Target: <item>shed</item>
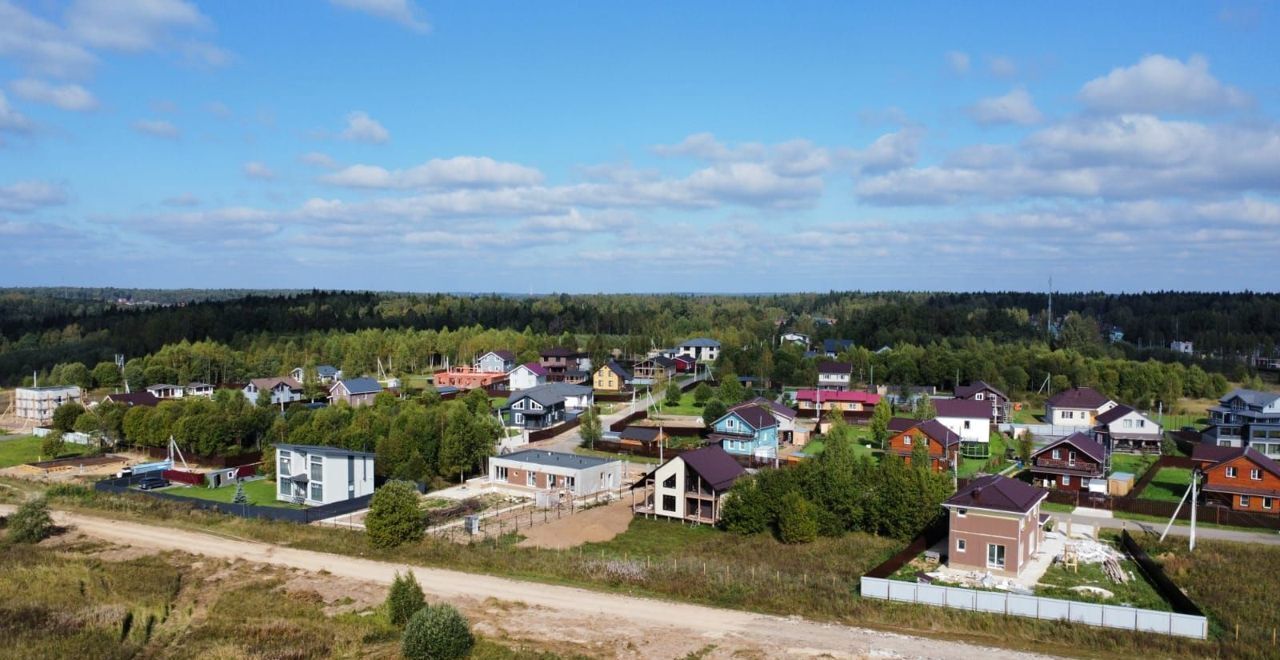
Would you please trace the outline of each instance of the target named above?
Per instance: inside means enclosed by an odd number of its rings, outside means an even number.
[[[1135,482],[1135,474],[1127,472],[1113,472],[1108,479],[1108,491],[1111,496],[1116,497],[1122,497],[1127,496],[1134,486]]]

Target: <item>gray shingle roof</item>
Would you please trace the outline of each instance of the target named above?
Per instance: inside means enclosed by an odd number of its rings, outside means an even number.
[[[588,386],[556,382],[536,386],[517,392],[508,399],[506,405],[510,406],[514,402],[524,398],[529,398],[544,406],[551,406],[563,402],[568,396],[583,396],[592,392],[592,388]]]
[[[1251,406],[1264,407],[1268,406],[1280,398],[1280,394],[1247,389],[1236,389],[1221,399],[1224,404],[1234,398],[1240,398],[1247,404]]]
[[[1088,409],[1093,411],[1111,400],[1093,388],[1085,387],[1075,387],[1055,394],[1046,401],[1047,405],[1058,408]]]
[[[948,506],[961,508],[970,507],[1025,513],[1031,510],[1035,504],[1047,496],[1047,492],[1018,480],[998,475],[990,475],[975,479],[944,503]]]
[[[690,339],[678,345],[681,347],[705,347],[718,348],[722,345],[716,340],[704,337]]]
[[[353,395],[375,393],[380,393],[383,388],[374,378],[362,377],[361,378],[345,379],[339,382]]]
[[[529,449],[495,457],[504,460],[544,466],[561,467],[580,470],[618,462],[617,459],[610,459],[542,450],[535,450]]]

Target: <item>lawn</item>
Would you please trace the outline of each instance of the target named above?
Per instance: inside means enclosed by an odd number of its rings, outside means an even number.
[[[665,389],[660,393],[655,393],[655,401],[662,414],[675,415],[701,416],[703,407],[695,404],[693,390],[682,393],[679,405],[674,406],[667,404],[661,395],[665,394]]]
[[[958,472],[959,478],[970,478],[979,472],[992,473],[998,473],[1009,464],[1004,458],[1006,447],[1005,443],[1006,439],[1002,434],[991,434],[988,446],[988,458],[969,458],[961,457]]]
[[[1139,499],[1155,500],[1160,501],[1177,502],[1182,499],[1190,483],[1191,475],[1191,470],[1184,468],[1162,467],[1152,480],[1140,494]]]
[[[1133,474],[1135,479],[1140,478],[1159,457],[1154,454],[1131,454],[1113,453],[1111,457],[1111,464],[1112,472],[1127,472]]]
[[[3,436],[0,440],[0,468],[8,467],[43,460],[81,455],[90,449],[86,446],[72,443],[64,443],[64,449],[58,457],[47,456],[41,455],[41,447],[42,439],[32,436]]]
[[[1044,413],[1043,406],[1034,408],[1024,404],[1021,410],[1012,411],[1011,423],[1028,424],[1041,424]]]
[[[300,509],[306,507],[276,500],[276,485],[274,481],[265,479],[244,482],[244,490],[249,504],[263,506]],[[232,484],[213,489],[202,487],[187,487],[177,486],[169,488],[162,491],[168,494],[182,497],[228,503],[232,503],[236,490],[236,485]]]
[[[575,454],[609,459],[616,459],[636,463],[655,464],[659,463],[659,459],[655,457],[640,456],[594,450],[584,447],[576,447],[572,450]]]
[[[1134,562],[1124,559],[1120,563],[1122,569],[1131,575],[1131,581],[1124,583],[1115,583],[1106,576],[1100,564],[1080,564],[1076,571],[1057,564],[1050,567],[1035,590],[1035,595],[1077,601],[1129,606],[1160,611],[1172,611],[1171,607],[1145,579]],[[1071,589],[1079,586],[1089,586],[1104,589],[1115,595],[1110,598]]]
[[[865,435],[855,436],[854,451],[855,457],[867,456],[875,458],[881,454],[880,450],[869,447],[865,444],[869,441]],[[801,452],[806,456],[815,457],[821,454],[825,449],[825,440],[820,437],[809,441],[801,448]]]

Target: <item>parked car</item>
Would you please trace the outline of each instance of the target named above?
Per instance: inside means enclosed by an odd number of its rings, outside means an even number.
[[[149,490],[167,487],[170,485],[170,482],[160,477],[147,477],[139,482],[138,487],[142,490]]]

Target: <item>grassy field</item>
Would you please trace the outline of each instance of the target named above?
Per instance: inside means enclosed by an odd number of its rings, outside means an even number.
[[[300,509],[306,507],[276,500],[276,485],[273,481],[265,479],[244,482],[244,488],[248,503],[253,505]],[[202,487],[188,487],[176,486],[163,490],[167,494],[195,499],[208,500],[226,503],[232,503],[236,490],[236,485],[232,484],[213,489]]]
[[[1182,499],[1190,483],[1191,475],[1191,470],[1184,468],[1162,467],[1138,497],[1142,499],[1176,502]]]
[[[663,397],[665,390],[663,392],[655,394],[655,399],[662,414],[698,416],[702,415],[702,406],[697,405],[694,400],[693,389],[682,394],[679,405],[673,406],[666,403]]]
[[[1077,570],[1068,569],[1060,564],[1054,564],[1045,574],[1036,590],[1036,595],[1077,601],[1129,606],[1160,611],[1172,611],[1171,607],[1143,577],[1134,562],[1127,560],[1121,562],[1122,568],[1134,578],[1125,583],[1115,583],[1108,578],[1100,564],[1080,564]],[[1071,588],[1080,586],[1101,588],[1111,592],[1115,596],[1108,598]]]
[[[1127,472],[1133,474],[1135,479],[1140,478],[1159,457],[1152,454],[1129,454],[1113,453],[1111,459],[1112,472]]]
[[[1043,406],[1033,408],[1024,404],[1021,410],[1013,411],[1011,420],[1013,423],[1028,424],[1037,424],[1042,423],[1044,412]]]
[[[42,439],[32,436],[1,436],[0,441],[0,468],[8,467],[43,460],[81,455],[88,450],[87,446],[70,443],[64,443],[64,448],[58,457],[41,455],[41,445]]]
[[[995,473],[1007,466],[1008,462],[1004,460],[1006,438],[1002,435],[993,433],[990,437],[989,448],[989,459],[960,457],[960,466],[957,471],[960,478],[969,478],[979,472]]]
[[[436,566],[602,590],[663,597],[787,616],[801,612],[807,618],[1049,654],[1097,657],[1275,657],[1269,630],[1280,618],[1280,608],[1272,607],[1273,566],[1280,564],[1280,548],[1201,541],[1202,545],[1226,548],[1221,557],[1203,563],[1200,547],[1186,565],[1197,571],[1195,579],[1179,584],[1195,588],[1192,595],[1219,622],[1208,642],[1069,624],[864,599],[857,596],[857,577],[902,546],[899,542],[858,534],[796,546],[783,545],[767,536],[744,537],[671,523],[635,520],[629,531],[609,542],[562,551],[515,548],[516,536],[464,545],[431,539],[390,550],[373,549],[360,532],[242,519],[189,509],[139,496],[122,497],[63,487],[52,498],[56,507],[210,532],[300,548],[405,563]],[[1237,622],[1242,624],[1242,642],[1222,633]],[[1246,645],[1243,626],[1254,626]],[[10,484],[29,489],[32,485],[5,479]],[[1,488],[0,499],[14,497]]]
[[[877,458],[881,455],[881,451],[867,446],[869,439],[869,432],[858,428],[855,432],[856,441],[854,445],[854,452],[856,456],[869,456],[873,458]],[[820,455],[825,449],[825,440],[821,437],[808,441],[801,449],[803,454],[807,456],[814,457]]]

